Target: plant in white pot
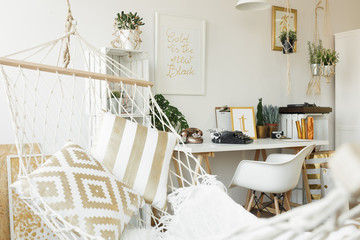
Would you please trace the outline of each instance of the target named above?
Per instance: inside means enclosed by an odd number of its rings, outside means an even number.
[[[319,76],[320,74],[320,67],[322,60],[322,53],[323,51],[322,42],[320,39],[319,42],[316,44],[313,42],[308,41],[308,46],[309,60],[311,71],[313,76]]]
[[[322,62],[323,66],[322,75],[327,78],[331,77],[334,75],[335,71],[335,66],[336,64],[339,60],[339,55],[335,50],[327,49],[323,49],[322,54]]]
[[[140,47],[141,40],[140,36],[141,32],[139,27],[144,25],[145,23],[142,22],[143,18],[139,17],[136,12],[134,13],[130,12],[125,14],[123,10],[121,13],[117,13],[117,17],[115,19],[115,34],[114,32],[115,39],[110,43],[115,47],[124,49],[129,50],[138,50]]]
[[[290,30],[289,32],[285,31],[281,32],[279,38],[283,46],[283,53],[286,54],[293,53],[295,47],[295,43],[297,40],[297,35],[295,31]]]

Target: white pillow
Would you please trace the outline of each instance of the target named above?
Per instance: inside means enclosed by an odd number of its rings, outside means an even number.
[[[13,184],[12,186],[22,199],[30,205],[34,204],[35,199],[29,199],[30,196],[39,197],[57,213],[62,218],[56,218],[64,227],[66,222],[76,227],[74,233],[81,231],[96,237],[101,237],[105,239],[119,239],[124,228],[130,220],[131,216],[143,205],[143,201],[142,197],[127,186],[119,181],[106,170],[103,165],[85,152],[80,146],[68,142],[61,150],[56,153],[39,168],[28,176],[28,180],[23,178]]]
[[[98,128],[95,143],[91,154],[105,165],[118,179],[126,184],[142,195],[146,202],[158,208],[162,208],[166,205],[167,189],[167,184],[170,162],[173,151],[177,141],[176,134],[156,130],[130,121],[109,113],[104,113],[102,120]]]

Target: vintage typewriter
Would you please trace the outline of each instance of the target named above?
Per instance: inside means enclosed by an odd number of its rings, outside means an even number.
[[[254,140],[249,137],[249,136],[245,134],[241,131],[222,131],[212,130],[211,133],[211,141],[215,143],[234,144],[248,144],[253,142]]]

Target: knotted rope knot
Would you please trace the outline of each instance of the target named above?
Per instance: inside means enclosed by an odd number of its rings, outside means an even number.
[[[75,30],[76,22],[73,17],[72,14],[70,6],[69,0],[67,0],[68,12],[65,25],[65,33],[68,34],[69,34],[67,38],[66,39],[65,50],[64,48],[63,58],[64,68],[67,68],[69,64],[71,59],[70,54],[70,35],[71,35],[75,33]]]

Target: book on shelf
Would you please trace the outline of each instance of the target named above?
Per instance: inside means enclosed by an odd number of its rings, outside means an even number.
[[[285,115],[281,117],[282,124],[281,122],[282,129],[287,137],[294,139],[314,139],[314,117],[312,116],[307,116],[304,114],[283,114]]]

